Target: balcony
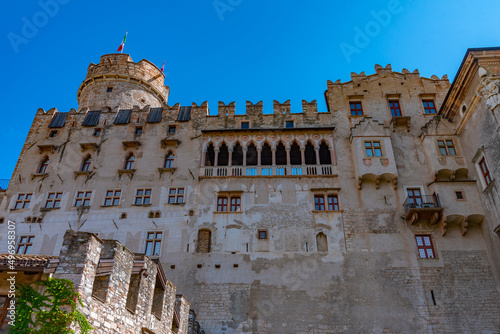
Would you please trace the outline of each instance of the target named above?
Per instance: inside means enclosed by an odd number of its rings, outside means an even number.
[[[200,168],[200,177],[276,177],[295,177],[304,176],[308,177],[315,176],[337,176],[337,167],[333,165],[283,165],[281,166],[225,166],[209,167],[205,166]]]
[[[443,212],[443,208],[440,203],[438,196],[429,195],[425,195],[416,198],[412,197],[408,197],[404,203],[405,213],[405,218],[410,224],[414,224],[416,222],[420,220],[428,220],[430,224],[436,224],[440,218]]]

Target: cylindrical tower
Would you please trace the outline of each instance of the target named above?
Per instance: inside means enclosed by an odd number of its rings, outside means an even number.
[[[166,107],[169,92],[169,88],[164,85],[165,75],[154,64],[149,61],[144,59],[135,64],[128,54],[108,54],[102,56],[98,64],[91,63],[88,68],[87,74],[85,79],[78,90],[77,97],[79,105],[79,109],[87,108],[91,109],[101,109],[105,107],[125,109],[131,109],[134,105],[142,108],[149,104],[152,107]]]

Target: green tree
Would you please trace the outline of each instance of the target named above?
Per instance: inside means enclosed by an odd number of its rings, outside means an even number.
[[[25,284],[21,284],[17,285],[16,298],[16,312],[15,325],[11,327],[9,333],[20,334],[65,334],[76,333],[67,327],[74,322],[80,326],[81,334],[87,334],[92,328],[83,314],[77,310],[78,303],[83,306],[82,301],[78,293],[74,291],[73,281],[63,279],[49,278],[46,280],[40,280],[34,283],[35,288],[43,287],[42,293],[37,292],[31,285]]]

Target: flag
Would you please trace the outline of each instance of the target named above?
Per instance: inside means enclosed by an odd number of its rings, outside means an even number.
[[[163,64],[160,70],[163,74],[164,70],[165,60],[164,59]]]
[[[127,36],[128,32],[126,32],[126,34],[123,39],[122,43],[120,45],[117,50],[118,51],[122,53],[122,51],[123,51]]]

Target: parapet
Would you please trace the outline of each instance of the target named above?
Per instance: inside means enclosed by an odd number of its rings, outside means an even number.
[[[122,108],[130,108],[134,103],[142,107],[145,105],[151,105],[166,106],[169,92],[169,88],[164,85],[165,76],[158,67],[149,61],[144,59],[137,63],[133,62],[130,56],[126,54],[108,54],[102,56],[98,64],[91,63],[88,68],[86,76],[78,91],[77,96],[80,107],[95,107],[101,105],[116,105]]]

